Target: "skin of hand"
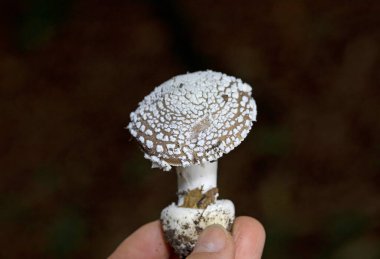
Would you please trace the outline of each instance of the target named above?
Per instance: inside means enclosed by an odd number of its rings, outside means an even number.
[[[201,234],[195,247],[193,252],[186,258],[190,259],[217,259],[260,259],[263,251],[265,240],[265,231],[263,227],[258,221],[253,218],[245,216],[236,217],[232,231],[232,235],[219,225],[213,225],[206,228]],[[154,221],[141,227],[123,241],[109,257],[109,259],[141,259],[145,258],[160,259],[173,259],[178,258],[165,241],[161,226],[159,221]]]

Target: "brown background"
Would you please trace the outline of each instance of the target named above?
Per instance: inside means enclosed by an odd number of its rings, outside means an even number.
[[[252,1],[203,0],[187,1],[152,1],[27,0],[23,1],[1,1],[0,6],[0,227],[0,258],[105,258],[119,242],[142,224],[158,218],[161,209],[175,199],[176,179],[174,174],[152,170],[124,127],[138,102],[157,85],[175,75],[209,68],[236,76],[253,85],[258,107],[258,121],[244,143],[237,149],[220,160],[219,181],[222,197],[228,197],[235,202],[238,214],[255,216],[265,225],[267,236],[264,258],[304,258],[365,259],[380,258],[380,122],[379,118],[380,74],[380,5],[378,1],[320,1],[286,0]]]

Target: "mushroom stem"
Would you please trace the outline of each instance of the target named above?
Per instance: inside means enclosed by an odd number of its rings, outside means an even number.
[[[197,189],[201,190],[203,194],[213,188],[216,188],[217,184],[217,161],[213,162],[206,162],[198,165],[194,165],[186,167],[176,167],[177,174],[178,192],[178,206],[182,206],[184,202],[184,197],[189,191]]]

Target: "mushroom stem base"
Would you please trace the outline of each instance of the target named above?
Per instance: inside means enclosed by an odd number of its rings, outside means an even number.
[[[185,257],[191,253],[201,232],[208,226],[215,224],[221,225],[225,228],[230,231],[232,227],[235,216],[235,209],[233,203],[229,200],[217,200],[215,203],[208,206],[204,209],[198,209],[178,207],[175,203],[173,203],[164,209],[161,213],[161,220],[163,229],[166,239],[180,257]]]

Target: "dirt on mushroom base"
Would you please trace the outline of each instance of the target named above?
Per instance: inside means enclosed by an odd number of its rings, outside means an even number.
[[[176,254],[182,259],[186,258],[192,251],[196,243],[197,238],[202,231],[210,224],[206,224],[204,227],[205,220],[215,221],[215,215],[212,217],[203,217],[204,211],[199,211],[191,223],[184,223],[176,219],[176,225],[179,225],[180,227],[175,229],[171,229],[171,228],[164,230],[164,234],[167,241],[173,248]],[[226,222],[225,227],[228,232],[231,232],[233,224],[234,218],[231,218]],[[161,219],[161,224],[166,226],[170,225],[169,221]],[[195,236],[192,236],[187,233],[193,229]],[[223,216],[227,213],[224,211],[219,211],[219,214]]]
[[[175,253],[180,256],[181,259],[184,258],[191,253],[195,244],[193,240],[189,239],[187,235],[183,234],[176,236],[175,233],[176,231],[173,229],[165,232],[165,237],[169,244],[175,244],[177,248],[181,246],[183,248],[179,251],[175,250]]]
[[[207,208],[208,205],[215,203],[216,197],[218,193],[218,189],[219,188],[215,187],[206,192],[206,193],[202,194],[202,190],[201,188],[197,188],[189,191],[185,193],[183,193],[184,197],[184,203],[180,207],[188,208],[203,209]]]

